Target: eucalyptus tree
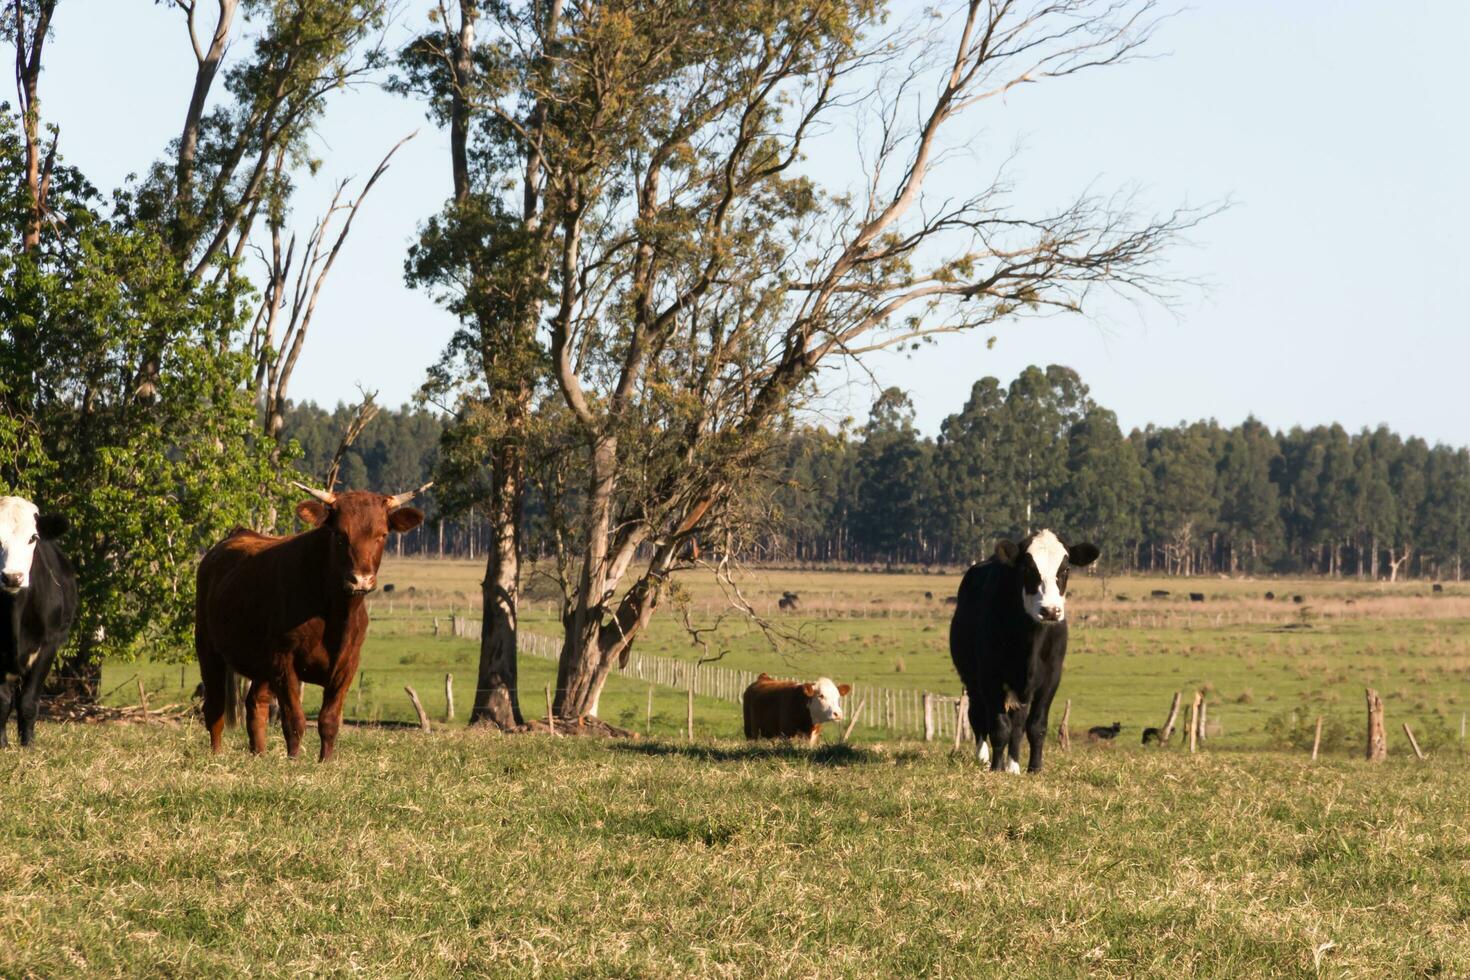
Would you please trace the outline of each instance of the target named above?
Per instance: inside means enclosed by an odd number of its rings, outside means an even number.
[[[1099,288],[1158,294],[1168,289],[1159,256],[1200,212],[1139,217],[1120,199],[1083,195],[1049,213],[1018,211],[1003,167],[959,196],[925,192],[944,167],[958,121],[1025,85],[1126,62],[1142,52],[1158,22],[1154,4],[1064,0],[1019,4],[963,3],[907,28],[889,29],[884,6],[871,0],[775,0],[754,4],[552,1],[437,7],[431,28],[402,53],[399,87],[425,95],[433,113],[449,127],[456,198],[428,224],[408,263],[411,278],[435,289],[465,322],[430,385],[453,402],[470,433],[460,437],[465,482],[487,496],[509,556],[521,523],[517,489],[502,483],[533,472],[546,507],[562,595],[563,641],[554,711],[568,719],[593,711],[603,684],[666,595],[670,574],[693,561],[728,558],[747,537],[740,521],[776,436],[824,385],[824,369],[882,350],[1035,315],[1084,309]],[[485,684],[485,666],[514,646],[514,592],[487,573],[485,622],[511,624],[498,651],[482,640],[482,696],[502,696],[512,673]],[[857,162],[853,181],[823,179],[807,159],[819,153]]]
[[[569,719],[594,707],[605,679],[655,611],[669,577],[701,539],[727,553],[731,511],[759,467],[772,433],[821,386],[821,369],[873,352],[1044,312],[1080,310],[1097,286],[1156,293],[1166,285],[1157,264],[1161,251],[1200,215],[1187,211],[1144,220],[1086,196],[1052,214],[1023,214],[1013,209],[1001,178],[957,199],[925,194],[954,121],[1018,86],[1126,61],[1145,45],[1155,24],[1152,6],[1063,1],[1028,5],[968,3],[916,35],[881,34],[881,7],[852,3],[753,4],[672,35],[637,5],[589,7],[562,56],[582,106],[617,106],[627,129],[607,143],[591,130],[576,143],[583,158],[613,161],[557,176],[557,267],[547,331],[553,379],[582,442],[585,488],[565,606],[556,711]],[[857,150],[865,171],[857,188],[824,186],[798,165],[815,137],[855,108],[870,115]],[[659,86],[648,92],[637,84],[649,64],[661,65]]]
[[[279,220],[287,211],[294,168],[315,168],[308,142],[332,92],[364,76],[374,61],[370,42],[383,21],[387,0],[171,0],[183,17],[196,65],[179,135],[141,182],[102,195],[64,161],[64,145],[45,116],[43,57],[61,0],[7,0],[0,35],[14,49],[21,118],[4,127],[4,223],[15,239],[0,264],[0,399],[7,449],[0,477],[7,488],[47,498],[73,520],[70,552],[81,567],[85,601],[76,643],[60,665],[94,693],[100,654],[180,653],[193,599],[192,564],[199,551],[234,524],[270,523],[280,460],[263,449],[253,397],[255,368],[277,352],[250,337],[248,311],[254,296],[240,263],[258,219]],[[232,65],[225,59],[232,42],[241,55]]]

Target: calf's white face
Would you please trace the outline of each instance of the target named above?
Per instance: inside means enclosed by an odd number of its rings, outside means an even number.
[[[38,525],[39,509],[29,501],[18,497],[0,497],[0,590],[12,594],[29,587],[31,566],[35,549],[40,539]]]
[[[1001,561],[1018,566],[1021,575],[1023,607],[1028,615],[1038,623],[1060,623],[1065,621],[1065,604],[1069,567],[1090,565],[1100,554],[1093,544],[1079,544],[1069,548],[1052,531],[1044,529],[1024,540],[1019,546],[1008,541],[998,543],[996,554]]]
[[[803,691],[806,695],[812,723],[817,725],[842,719],[841,697],[850,692],[850,684],[837,685],[829,678],[821,677],[814,683],[803,684]]]

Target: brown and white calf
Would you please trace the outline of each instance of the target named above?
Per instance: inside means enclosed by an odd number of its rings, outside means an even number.
[[[822,677],[814,682],[779,681],[763,673],[744,691],[743,700],[745,735],[750,740],[762,738],[803,738],[812,744],[816,743],[823,723],[842,720],[841,698],[850,692],[850,684],[835,684],[830,678]]]

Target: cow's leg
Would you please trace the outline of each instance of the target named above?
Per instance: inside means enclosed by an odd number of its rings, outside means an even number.
[[[972,699],[971,706],[971,725],[979,739],[984,731],[988,736],[990,755],[989,761],[992,771],[1003,771],[1005,765],[1010,737],[1010,720],[1003,704],[997,700],[978,703]]]
[[[1027,771],[1033,773],[1041,772],[1043,764],[1043,750],[1049,722],[1049,711],[1055,691],[1042,693],[1033,704],[1027,723],[1026,733],[1029,744],[1029,757]]]
[[[264,753],[266,746],[266,736],[267,718],[271,696],[271,689],[269,683],[259,680],[252,680],[246,696],[247,731],[252,754],[259,755]]]
[[[30,746],[34,740],[34,731],[38,708],[39,693],[45,671],[41,669],[32,669],[16,684],[18,688],[17,705],[19,744],[23,747]],[[33,664],[49,665],[49,657],[44,650],[41,655],[33,660]]]
[[[319,761],[324,762],[332,757],[345,703],[348,685],[330,682],[323,689],[323,699],[318,718],[318,727],[320,739],[320,748]]]
[[[0,750],[9,746],[7,730],[12,708],[15,692],[15,683],[7,679],[0,678]]]
[[[280,707],[281,724],[287,745],[288,756],[293,758],[300,755],[302,739],[306,723],[299,683],[293,671],[271,681]]]
[[[988,766],[992,757],[989,740],[990,716],[987,708],[982,699],[972,696],[968,704],[968,720],[975,742],[975,751],[977,763]]]
[[[1026,733],[1027,706],[1023,705],[1012,709],[1009,715],[1010,737],[1008,747],[1008,756],[1006,764],[1006,771],[1017,774],[1021,771],[1020,767],[1021,745]]]

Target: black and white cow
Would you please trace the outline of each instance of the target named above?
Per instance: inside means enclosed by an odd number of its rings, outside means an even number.
[[[13,705],[17,708],[20,745],[29,746],[33,741],[39,691],[58,649],[63,645],[77,612],[78,600],[77,584],[72,567],[53,541],[66,530],[66,520],[58,515],[42,515],[34,504],[20,497],[0,497],[0,749],[8,744],[6,730]]]
[[[995,770],[1020,771],[1020,749],[1023,733],[1030,742],[1029,772],[1040,771],[1049,710],[1061,678],[1068,637],[1065,605],[1069,567],[1090,565],[1100,553],[1092,543],[1067,547],[1051,530],[1041,530],[1018,543],[1000,541],[993,558],[971,567],[961,582],[950,632],[951,658],[969,694],[969,718],[977,740],[977,755]]]

